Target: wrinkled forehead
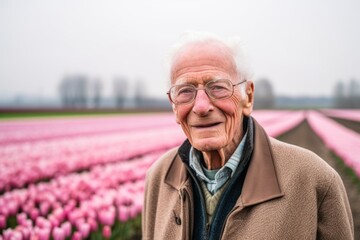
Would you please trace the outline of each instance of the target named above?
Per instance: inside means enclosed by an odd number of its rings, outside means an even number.
[[[199,72],[203,71],[210,70],[222,71],[230,75],[235,77],[237,74],[236,68],[236,64],[229,48],[220,42],[211,41],[207,42],[191,43],[186,45],[179,50],[175,55],[173,59],[171,70],[171,81],[175,82],[177,78],[192,72]]]

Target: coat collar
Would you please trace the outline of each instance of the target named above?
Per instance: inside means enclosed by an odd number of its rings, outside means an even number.
[[[268,136],[263,128],[254,120],[254,127],[255,131],[254,142],[254,146],[253,153],[243,187],[241,197],[242,204],[245,206],[248,206],[266,201],[275,198],[280,197],[284,195],[281,189],[274,162],[274,158]]]
[[[269,139],[263,128],[253,119],[254,125],[254,149],[243,187],[241,196],[236,204],[239,205],[248,206],[256,204],[275,198],[283,196],[277,175],[270,143],[269,144]],[[184,187],[187,182],[188,182],[189,176],[185,165],[178,154],[173,158],[175,158],[170,167],[165,177],[165,183],[179,190]],[[190,144],[187,140],[184,144]]]

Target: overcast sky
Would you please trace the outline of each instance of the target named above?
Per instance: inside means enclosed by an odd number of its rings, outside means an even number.
[[[329,96],[333,93],[335,83],[340,80],[348,81],[352,78],[360,79],[360,0],[325,0],[283,1],[277,0],[243,1],[183,0],[179,1],[157,0],[150,1],[128,0],[83,0],[0,0],[0,98],[11,98],[21,94],[57,97],[59,81],[67,74],[85,74],[90,78],[100,78],[104,83],[104,95],[110,95],[113,78],[118,76],[127,78],[132,84],[140,78],[145,82],[148,96],[164,97],[168,87],[164,66],[164,57],[168,50],[184,31],[191,30],[213,32],[219,35],[241,37],[249,54],[254,74],[254,80],[265,77],[271,80],[276,94],[296,96],[303,95],[311,96],[322,95]]]

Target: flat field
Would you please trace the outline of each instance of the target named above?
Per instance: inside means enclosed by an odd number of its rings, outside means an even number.
[[[82,113],[74,116],[70,113],[42,113],[13,114],[1,116],[0,127],[0,239],[80,239],[141,239],[140,223],[143,194],[144,178],[147,170],[165,151],[182,143],[185,138],[172,113],[119,113],[113,112],[105,114],[97,113]],[[283,141],[304,147],[316,153],[332,166],[341,176],[345,185],[353,214],[355,229],[355,239],[360,239],[360,160],[359,156],[360,142],[360,110],[306,111],[264,110],[254,112],[253,116],[265,129],[269,135]]]

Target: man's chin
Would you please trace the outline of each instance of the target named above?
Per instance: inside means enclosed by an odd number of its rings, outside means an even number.
[[[223,148],[226,145],[222,142],[224,141],[219,141],[219,139],[210,139],[206,138],[208,139],[199,139],[195,140],[192,144],[193,147],[200,151],[215,151]]]

